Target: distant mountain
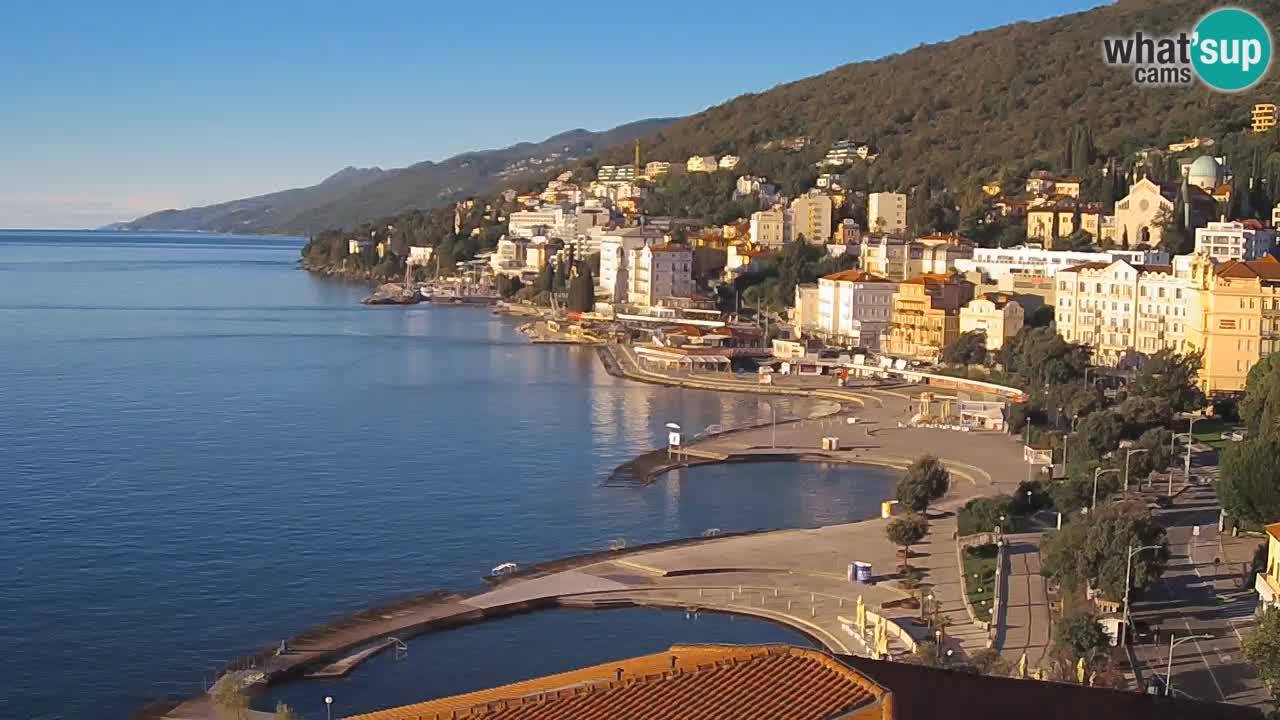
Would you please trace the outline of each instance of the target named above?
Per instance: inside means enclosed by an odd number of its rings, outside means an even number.
[[[506,148],[464,153],[440,162],[428,161],[397,169],[346,167],[316,185],[190,209],[161,211],[115,227],[131,230],[193,230],[219,232],[308,234],[332,227],[346,227],[413,209],[428,209],[471,196],[493,191],[504,184],[588,157],[605,148],[631,142],[668,126],[675,119],[661,118],[638,121],[600,132],[577,129],[562,133],[538,143],[520,143]]]

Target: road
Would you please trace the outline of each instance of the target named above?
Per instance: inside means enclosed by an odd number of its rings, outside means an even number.
[[[1176,694],[1207,700],[1256,705],[1267,704],[1269,695],[1241,652],[1242,639],[1252,621],[1258,599],[1250,587],[1243,586],[1241,556],[1247,557],[1254,542],[1232,541],[1232,551],[1226,554],[1217,532],[1219,505],[1211,485],[1195,485],[1179,494],[1170,508],[1155,511],[1155,516],[1167,528],[1171,557],[1161,581],[1133,604],[1133,620],[1151,625],[1154,637],[1135,644],[1135,654],[1143,677],[1149,684],[1153,676],[1165,677],[1171,634],[1174,638],[1204,634],[1212,637],[1182,642],[1175,648],[1171,670]]]
[[[1039,535],[1035,533],[1006,536],[1008,571],[1004,580],[1007,590],[1007,602],[1002,610],[1004,622],[996,639],[997,645],[1006,659],[1014,663],[1018,662],[1022,654],[1026,652],[1028,669],[1042,666],[1051,641],[1051,627],[1045,580],[1040,574]]]

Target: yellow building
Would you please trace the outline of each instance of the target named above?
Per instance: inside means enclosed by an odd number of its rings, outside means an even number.
[[[1264,571],[1257,574],[1255,580],[1255,590],[1258,594],[1260,605],[1273,607],[1280,606],[1280,523],[1273,523],[1265,526],[1268,546],[1267,561]]]
[[[1260,103],[1254,105],[1252,109],[1252,130],[1256,133],[1261,133],[1266,132],[1275,127],[1277,123],[1277,106],[1272,103]]]
[[[1208,395],[1243,392],[1249,370],[1262,358],[1280,349],[1280,264],[1272,255],[1256,261],[1232,261],[1214,266],[1207,256],[1196,255],[1191,267],[1191,293],[1185,339],[1186,350],[1202,353],[1201,387]]]
[[[1024,325],[1024,309],[1013,297],[1011,293],[987,293],[973,299],[961,309],[959,319],[959,330],[961,334],[969,332],[980,331],[985,334],[987,349],[993,351],[1001,349],[1006,341],[1016,335]]]
[[[999,197],[1002,193],[1002,189],[999,182],[992,182],[981,185],[982,192],[988,197],[993,198]]]
[[[702,172],[707,173],[715,173],[719,168],[717,156],[691,156],[687,161],[686,166],[686,170],[690,173]]]
[[[923,274],[902,282],[894,295],[889,327],[882,336],[881,347],[889,355],[937,362],[943,348],[960,335],[960,310],[974,297],[974,285],[951,274]]]
[[[833,205],[831,196],[820,194],[799,197],[791,203],[790,210],[792,217],[792,240],[798,240],[802,237],[811,244],[824,244],[831,239]]]

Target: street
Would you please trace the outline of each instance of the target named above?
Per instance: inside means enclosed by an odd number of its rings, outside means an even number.
[[[1257,599],[1251,587],[1244,586],[1244,569],[1260,539],[1227,537],[1221,543],[1217,529],[1219,506],[1211,483],[1191,486],[1177,495],[1171,507],[1154,511],[1154,515],[1167,529],[1171,558],[1162,579],[1132,604],[1133,622],[1150,625],[1151,637],[1140,638],[1134,649],[1143,683],[1148,686],[1156,676],[1163,678],[1169,664],[1169,640],[1203,634],[1212,637],[1180,641],[1174,649],[1171,670],[1175,694],[1206,700],[1257,705],[1266,703],[1269,695],[1241,653],[1242,637],[1252,621]],[[1149,491],[1141,496],[1147,500],[1155,496]]]

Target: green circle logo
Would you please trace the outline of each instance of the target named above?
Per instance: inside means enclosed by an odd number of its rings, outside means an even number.
[[[1272,51],[1271,34],[1264,23],[1253,13],[1237,8],[1224,8],[1208,13],[1196,26],[1193,37],[1192,63],[1200,79],[1210,87],[1225,92],[1243,91],[1259,82],[1269,67]]]

